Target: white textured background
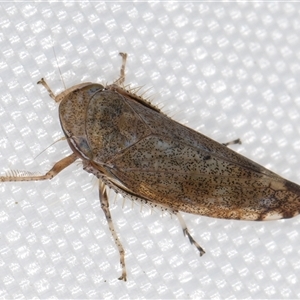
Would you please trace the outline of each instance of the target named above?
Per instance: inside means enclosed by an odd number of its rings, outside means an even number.
[[[35,159],[33,158],[62,135],[58,119],[56,104],[48,97],[47,92],[35,83],[43,76],[56,93],[64,89],[55,60],[59,65],[66,85],[71,86],[83,81],[110,82],[117,78],[120,64],[119,51],[128,52],[127,82],[152,88],[153,102],[162,106],[164,111],[181,122],[221,142],[240,137],[244,145],[232,147],[237,151],[291,180],[300,183],[300,88],[298,84],[300,68],[300,4],[296,3],[110,3],[0,3],[0,170],[12,169],[44,172],[70,151],[65,142],[59,142]],[[50,182],[8,183],[0,184],[0,298],[138,298],[290,298],[300,298],[300,245],[299,240],[300,218],[265,223],[219,220],[184,214],[185,218],[195,237],[208,253],[201,258],[183,235],[177,220],[151,211],[136,205],[131,210],[131,201],[126,201],[122,210],[122,200],[111,201],[113,218],[126,251],[128,279],[126,283],[116,280],[120,273],[118,253],[112,240],[99,204],[96,180],[81,169],[80,164],[74,164]]]

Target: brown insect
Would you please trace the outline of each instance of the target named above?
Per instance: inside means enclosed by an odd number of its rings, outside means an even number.
[[[299,214],[300,204],[300,187],[227,148],[227,144],[220,144],[197,132],[176,122],[164,114],[157,108],[143,98],[124,88],[126,58],[128,54],[120,53],[123,61],[119,79],[112,84],[105,86],[94,83],[82,83],[72,87],[55,96],[44,80],[39,81],[48,91],[51,98],[59,103],[59,116],[61,125],[72,152],[72,153],[55,164],[52,169],[42,176],[23,176],[21,173],[0,177],[0,181],[33,181],[51,179],[75,161],[81,159],[84,170],[95,175],[99,180],[99,190],[100,202],[120,255],[122,274],[119,279],[126,280],[125,256],[123,247],[115,231],[109,208],[107,189],[110,188],[126,197],[148,204],[152,207],[159,207],[176,215],[180,222],[184,233],[203,256],[205,252],[192,237],[179,211],[217,218],[244,220],[273,220],[293,217]]]

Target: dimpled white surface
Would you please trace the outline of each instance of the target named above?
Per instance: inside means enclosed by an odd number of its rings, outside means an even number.
[[[0,119],[0,170],[25,170],[43,173],[71,151],[66,142],[59,142],[39,154],[62,136],[57,111],[57,106],[44,89],[35,83],[44,76],[55,93],[64,89],[57,64],[67,87],[86,81],[110,83],[118,76],[120,64],[119,51],[129,53],[126,83],[151,89],[152,101],[175,119],[220,142],[241,138],[244,144],[231,148],[290,180],[300,184],[300,88],[298,84],[300,68],[300,3],[96,3],[0,3]],[[147,299],[194,298],[270,298],[300,298],[300,246],[299,241],[300,217],[284,221],[254,222],[223,220],[184,214],[185,219],[195,238],[207,252],[201,258],[182,233],[178,220],[138,205],[125,201],[111,193],[111,209],[115,225],[125,248],[128,279],[126,283],[117,279],[120,274],[119,257],[99,204],[96,178],[83,171],[80,163],[75,163],[49,182],[0,183],[0,298],[143,298]]]

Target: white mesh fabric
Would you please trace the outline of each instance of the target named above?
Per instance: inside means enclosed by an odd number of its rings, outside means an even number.
[[[152,89],[150,93],[154,102],[175,119],[223,143],[240,137],[244,144],[232,148],[290,180],[300,183],[300,134],[299,130],[300,90],[297,84],[300,67],[300,8],[299,3],[110,3],[32,3],[2,3],[0,5],[0,100],[0,165],[3,171],[9,169],[45,172],[56,162],[71,152],[65,142],[57,143],[35,158],[42,151],[56,140],[63,136],[57,114],[57,106],[44,89],[35,83],[43,76],[55,93],[63,89],[57,62],[67,87],[86,81],[105,83],[117,78],[121,61],[117,52],[128,52],[127,83]],[[99,204],[96,180],[83,171],[80,164],[73,164],[50,182],[8,183],[0,184],[0,297],[5,298],[162,298],[300,298],[299,217],[290,220],[269,222],[251,222],[219,220],[185,214],[184,217],[195,238],[207,252],[202,258],[183,235],[178,220],[136,205],[131,209],[131,201],[126,201],[122,210],[123,200],[111,193],[111,209],[115,225],[125,249],[128,278],[126,283],[116,280],[120,276],[119,257]]]

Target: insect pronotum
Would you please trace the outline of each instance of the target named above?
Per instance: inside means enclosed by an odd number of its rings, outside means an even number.
[[[184,233],[202,256],[205,252],[192,237],[179,211],[217,218],[245,220],[273,220],[293,217],[299,214],[300,202],[300,186],[288,181],[259,165],[227,148],[228,144],[220,144],[197,132],[172,120],[149,102],[124,87],[127,54],[121,53],[122,61],[120,76],[113,84],[105,86],[94,83],[81,83],[70,88],[55,96],[44,80],[39,81],[47,90],[51,98],[59,103],[59,116],[62,129],[73,153],[57,162],[50,171],[41,176],[25,176],[17,172],[0,177],[0,181],[34,181],[51,179],[79,158],[82,162],[83,169],[99,178],[99,198],[111,233],[119,252],[122,271],[120,279],[126,281],[125,255],[123,247],[115,231],[110,212],[107,191],[109,187],[126,197],[139,201],[152,207],[159,207],[172,213],[178,217]]]

